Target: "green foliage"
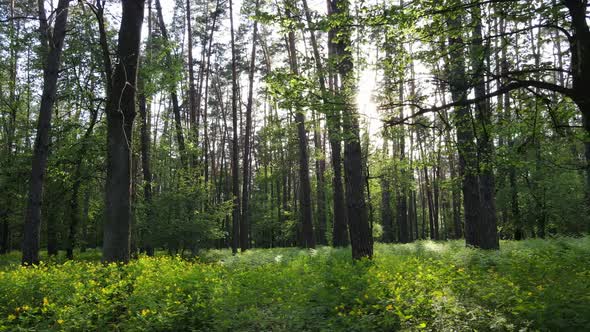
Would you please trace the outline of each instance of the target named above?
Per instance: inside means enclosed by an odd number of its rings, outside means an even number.
[[[166,331],[170,330],[237,331],[387,331],[397,330],[456,331],[488,330],[515,331],[524,329],[541,330],[584,330],[590,328],[590,237],[576,239],[566,238],[512,242],[503,242],[501,252],[489,252],[465,248],[460,241],[441,243],[426,241],[403,245],[377,245],[375,261],[351,262],[349,250],[324,247],[317,250],[281,249],[253,249],[234,257],[229,250],[203,251],[200,259],[189,261],[176,257],[141,257],[127,265],[100,265],[95,251],[79,255],[81,261],[61,263],[46,263],[34,268],[19,268],[17,255],[4,256],[0,266],[0,330],[83,330]]]

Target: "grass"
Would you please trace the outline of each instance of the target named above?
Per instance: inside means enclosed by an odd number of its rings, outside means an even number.
[[[590,237],[502,242],[500,252],[489,252],[465,248],[462,241],[439,242],[424,241],[402,245],[376,244],[375,260],[352,263],[349,249],[320,248],[316,250],[303,250],[291,248],[255,249],[233,257],[228,250],[204,251],[195,261],[165,256],[143,257],[125,266],[99,264],[99,252],[91,251],[80,255],[79,260],[66,262],[62,257],[34,268],[20,268],[18,252],[0,258],[0,330],[12,331],[39,330],[90,331],[107,330],[134,331],[414,331],[511,331],[526,330],[575,331],[590,330]]]

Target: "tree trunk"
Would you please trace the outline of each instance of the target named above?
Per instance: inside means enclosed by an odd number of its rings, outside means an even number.
[[[455,118],[457,141],[457,145],[459,157],[459,174],[462,179],[462,187],[464,210],[464,233],[467,245],[477,245],[476,234],[479,228],[480,200],[480,194],[478,176],[477,155],[474,140],[474,134],[470,110],[468,106],[458,106],[455,111]],[[457,33],[462,27],[461,18],[458,16],[447,20],[448,27],[456,34],[454,36],[450,36],[448,46],[450,50],[448,62],[449,68],[449,85],[453,102],[460,102],[467,99],[468,87],[466,80],[465,65],[465,58],[463,48],[464,43],[462,37]]]
[[[331,163],[333,171],[333,245],[337,247],[340,246],[346,246],[348,243],[347,224],[346,219],[342,178],[341,144],[340,135],[340,121],[339,110],[332,106],[329,92],[326,85],[326,79],[325,70],[322,64],[321,57],[314,29],[312,17],[306,0],[302,2],[308,25],[310,32],[310,40],[314,56],[315,64],[323,105],[322,111],[326,114],[326,125],[328,128],[328,138],[331,150]],[[320,211],[320,200],[324,199],[318,188],[318,215],[319,225],[325,224],[325,212]],[[334,38],[334,31],[329,31],[329,56],[333,56],[335,46],[332,41]],[[323,186],[325,180],[320,181],[318,177],[318,186]],[[322,161],[320,161],[320,167],[323,171]],[[323,241],[322,238],[317,241]]]
[[[299,192],[298,196],[300,209],[300,223],[302,232],[302,236],[300,246],[304,248],[315,248],[315,243],[312,219],[311,186],[309,171],[309,160],[307,144],[307,132],[305,126],[305,119],[304,110],[295,105],[295,119],[297,127],[299,160]],[[288,34],[288,42],[290,66],[292,74],[299,76],[299,71],[296,50],[295,37],[295,33],[291,30]],[[290,16],[288,9],[287,16]]]
[[[341,83],[338,99],[343,103],[343,121],[344,143],[344,165],[346,188],[346,198],[349,226],[349,230],[353,259],[371,258],[373,254],[373,240],[369,225],[365,197],[365,181],[363,171],[362,151],[361,151],[358,116],[353,101],[355,87],[352,58],[350,50],[351,43],[348,28],[343,25],[336,28],[338,38],[336,45],[337,55],[337,65]],[[349,2],[345,0],[330,0],[331,14],[349,16]]]
[[[186,15],[187,35],[188,45],[187,45],[189,90],[189,94],[188,98],[191,140],[198,147],[198,126],[197,128],[198,121],[197,119],[199,115],[197,110],[196,99],[196,93],[194,75],[193,43],[192,29],[191,10],[190,0],[186,0]],[[194,168],[197,157],[191,152],[191,164]]]
[[[39,258],[38,254],[40,243],[41,206],[45,173],[49,148],[49,135],[51,128],[52,109],[55,101],[57,90],[57,82],[64,39],[66,32],[66,26],[69,4],[69,0],[60,0],[58,4],[54,27],[51,31],[46,17],[44,6],[45,1],[39,0],[38,6],[40,25],[41,44],[44,50],[43,88],[36,137],[33,154],[32,167],[29,184],[29,190],[26,213],[24,224],[22,265],[39,264]]]
[[[91,111],[91,116],[89,125],[81,139],[81,145],[75,163],[74,180],[70,200],[70,224],[66,252],[66,257],[69,259],[74,259],[73,252],[76,245],[76,236],[80,222],[79,199],[79,193],[82,182],[82,169],[83,163],[91,136],[98,117],[98,109]]]
[[[154,253],[154,249],[151,243],[151,232],[150,230],[153,224],[152,189],[151,155],[150,150],[151,141],[150,130],[150,114],[148,110],[149,108],[145,91],[141,90],[141,93],[139,97],[139,111],[141,119],[141,127],[140,131],[141,139],[141,155],[143,178],[143,184],[144,198],[146,213],[146,233],[143,234],[143,245],[147,255],[152,257]]]
[[[231,55],[232,61],[231,65],[232,71],[232,124],[233,128],[232,145],[232,161],[231,165],[232,169],[232,186],[233,198],[232,227],[232,252],[236,255],[239,244],[240,228],[240,204],[239,171],[238,158],[239,160],[238,143],[238,83],[236,51],[234,35],[233,12],[233,7],[232,0],[229,0],[229,6],[231,45]]]
[[[383,228],[382,239],[383,243],[391,243],[394,241],[393,226],[393,219],[391,205],[391,190],[388,176],[389,176],[388,172],[381,173],[381,223]],[[388,141],[384,136],[383,141],[383,154],[384,158],[389,158],[388,145]]]
[[[171,82],[168,88],[170,94],[170,98],[172,102],[172,108],[174,116],[176,135],[182,167],[187,167],[187,160],[185,143],[182,125],[182,118],[180,110],[180,106],[178,100],[178,96],[176,92],[176,82]],[[163,18],[160,0],[155,1],[160,29],[163,39],[167,42],[169,42],[169,38],[166,26]],[[166,54],[166,61],[168,66],[172,68],[173,61],[170,49]]]
[[[325,153],[324,146],[321,135],[321,124],[319,119],[317,119],[314,111],[314,140],[316,159],[315,165],[316,167],[316,194],[317,234],[317,242],[321,245],[327,245],[326,230],[327,232],[326,209],[326,198],[325,175],[325,170],[326,166],[325,161]]]
[[[246,124],[244,142],[243,167],[242,205],[240,225],[240,246],[242,252],[246,251],[249,247],[248,228],[249,230],[249,201],[250,164],[250,158],[252,122],[253,95],[254,83],[254,76],[256,68],[256,50],[258,27],[258,21],[254,21],[252,36],[252,47],[250,60],[249,79],[249,85],[246,110]],[[258,9],[258,0],[256,0],[255,11]]]
[[[205,97],[203,113],[203,120],[204,132],[203,130],[204,142],[203,152],[204,156],[204,179],[206,185],[209,181],[209,145],[208,120],[208,107],[209,85],[210,66],[210,62],[212,51],[213,39],[213,35],[215,31],[216,24],[219,13],[220,0],[217,0],[216,3],[215,12],[208,41],[207,58],[205,68],[205,91],[204,95]],[[197,110],[199,109],[200,105],[197,105]],[[199,101],[200,104],[200,98]]]
[[[475,232],[472,245],[484,249],[499,249],[499,241],[497,231],[497,218],[495,200],[495,179],[493,171],[493,155],[494,151],[493,140],[490,130],[492,130],[491,110],[487,100],[475,104],[476,114],[476,122],[481,125],[481,132],[478,138],[478,149],[479,173],[480,206],[479,224]],[[486,88],[484,79],[485,71],[484,65],[485,51],[482,40],[481,10],[478,4],[472,10],[472,20],[471,25],[473,29],[472,34],[473,38],[470,55],[473,72],[472,76],[475,80],[474,85],[475,98],[480,98],[486,95]]]
[[[108,97],[106,110],[107,120],[107,167],[105,215],[103,247],[103,262],[128,262],[130,257],[131,198],[131,149],[133,121],[136,114],[135,103],[135,88],[136,82],[138,59],[140,51],[141,31],[144,13],[145,0],[129,0],[122,2],[122,14],[117,53],[120,59],[115,68],[112,77],[111,91]]]
[[[590,101],[587,90],[590,85],[590,31],[587,20],[587,1],[569,0],[562,1],[569,11],[573,31],[572,38],[569,39],[571,56],[572,88],[575,98],[572,98],[579,108],[582,114],[582,118],[583,126],[587,136],[584,141],[585,147],[585,151],[586,165],[585,169],[586,173],[586,209],[590,210]],[[590,229],[589,224],[586,229]]]

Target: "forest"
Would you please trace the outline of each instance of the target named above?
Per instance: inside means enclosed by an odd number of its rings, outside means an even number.
[[[590,16],[586,0],[0,0],[0,331],[590,331]]]

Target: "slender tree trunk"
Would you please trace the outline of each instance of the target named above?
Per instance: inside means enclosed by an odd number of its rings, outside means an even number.
[[[191,14],[191,5],[190,0],[186,0],[186,14],[187,36],[188,43],[187,47],[188,65],[189,94],[188,98],[189,112],[189,116],[191,139],[195,146],[198,146],[198,130],[197,125],[198,121],[197,118],[199,115],[197,112],[196,97],[196,93],[194,75],[193,43],[193,38]],[[191,166],[195,167],[197,157],[191,152]]]
[[[383,229],[382,241],[385,243],[391,243],[394,241],[393,226],[393,219],[391,205],[391,190],[389,180],[389,174],[386,172],[381,174],[381,222]],[[384,136],[383,141],[383,154],[384,158],[389,158],[388,145],[388,141]]]
[[[74,259],[73,252],[76,245],[76,236],[80,222],[79,193],[82,182],[82,169],[83,163],[93,130],[98,118],[98,109],[92,111],[89,125],[81,139],[81,145],[77,155],[75,163],[74,178],[70,200],[70,224],[66,252],[66,257],[69,259]]]
[[[324,71],[321,65],[320,57],[315,36],[312,36],[312,43],[317,70],[320,78],[320,88],[323,88],[326,92],[323,99],[326,113],[326,123],[328,130],[328,138],[331,150],[331,161],[333,172],[332,184],[333,190],[333,246],[338,247],[346,246],[349,242],[347,208],[346,210],[342,170],[342,151],[341,108],[335,106],[333,102],[336,100],[337,82],[337,77],[334,66],[327,67],[328,78],[329,94],[326,85]],[[331,60],[337,57],[336,30],[333,29],[328,31],[328,58]],[[328,14],[333,14],[333,9],[332,2],[328,0]],[[308,9],[305,10],[309,22],[311,22],[311,16]]]
[[[130,257],[131,197],[131,149],[133,121],[136,113],[135,102],[135,88],[136,82],[138,59],[140,51],[141,31],[144,13],[145,0],[130,0],[122,2],[122,14],[117,53],[120,60],[115,66],[106,108],[107,122],[107,167],[105,215],[103,247],[103,262],[128,262]]]
[[[316,168],[316,198],[317,232],[317,243],[321,245],[328,245],[326,234],[327,229],[326,210],[326,203],[325,170],[326,166],[325,161],[325,153],[324,146],[321,135],[321,121],[316,117],[314,111],[314,143],[316,155],[316,160],[315,164]]]
[[[434,176],[433,183],[433,191],[434,213],[434,237],[436,240],[440,240],[440,234],[441,214],[441,209],[440,204],[441,198],[440,187],[439,183],[441,182],[441,166],[440,145],[437,152],[437,161],[434,167],[433,176]]]
[[[239,158],[238,145],[238,90],[237,57],[234,38],[233,7],[232,0],[229,0],[230,31],[231,39],[231,54],[232,62],[231,66],[232,70],[232,124],[233,128],[232,147],[232,184],[233,198],[232,227],[232,252],[236,255],[239,244],[240,228],[240,205],[239,170],[238,160]]]
[[[459,188],[453,183],[451,191],[452,199],[453,222],[454,230],[454,238],[458,239],[462,238],[463,234],[461,216],[461,196]],[[458,178],[455,162],[456,163],[455,157],[455,153],[449,154],[449,158],[450,166],[449,164],[450,171],[450,175],[453,180]]]
[[[331,162],[333,173],[333,246],[344,246],[348,244],[347,223],[346,219],[342,178],[341,144],[340,135],[340,121],[339,110],[331,106],[330,94],[327,88],[325,70],[322,64],[321,57],[316,36],[314,32],[313,21],[306,0],[302,0],[303,6],[310,32],[310,40],[314,56],[315,64],[323,105],[323,112],[327,115],[326,122],[328,129],[328,139],[330,143],[331,151]],[[318,178],[318,217],[320,228],[325,223],[325,213],[320,210],[321,201],[325,202],[324,194],[319,192],[324,185],[323,174],[325,167],[320,159],[320,171],[317,176],[323,179]],[[329,51],[331,57],[335,46],[332,41],[334,38],[334,31],[329,31]],[[318,240],[323,242],[323,238]],[[320,235],[323,231],[320,229]]]
[[[246,110],[246,124],[244,142],[243,167],[242,203],[242,213],[240,223],[240,245],[242,252],[248,249],[249,245],[248,231],[249,227],[249,200],[250,163],[250,158],[252,122],[253,95],[254,83],[254,76],[256,68],[256,51],[258,27],[258,21],[254,21],[252,36],[252,47],[250,59],[249,80],[249,85]],[[256,0],[255,11],[258,9],[258,0]]]
[[[80,251],[81,253],[85,252],[88,245],[88,236],[89,220],[90,198],[90,188],[87,187],[84,192],[83,209],[83,214],[82,221],[83,223],[81,229],[82,231],[80,245]]]
[[[146,211],[146,233],[143,234],[144,248],[148,256],[153,256],[154,253],[154,249],[151,243],[151,230],[153,223],[152,196],[152,182],[150,142],[150,117],[148,101],[144,91],[141,91],[139,98],[139,111],[141,119],[141,127],[140,131],[141,139],[141,155],[143,178],[143,185],[144,199]]]
[[[479,224],[476,231],[474,232],[473,245],[483,249],[499,249],[499,241],[497,231],[497,217],[495,201],[495,179],[493,171],[493,155],[494,151],[493,140],[491,132],[492,127],[491,111],[487,99],[475,105],[476,111],[476,120],[482,129],[478,139],[479,175],[480,205]],[[471,64],[474,72],[472,76],[475,78],[474,87],[475,98],[480,98],[486,94],[486,89],[484,77],[485,71],[484,65],[485,51],[482,41],[481,9],[478,4],[472,10],[472,20],[471,25],[473,29],[472,34],[473,39],[470,52]]]
[[[49,137],[51,126],[52,109],[56,98],[57,88],[57,82],[60,64],[60,59],[64,42],[68,12],[69,0],[59,0],[54,26],[51,30],[46,17],[44,5],[45,1],[39,0],[38,5],[41,41],[43,52],[42,56],[44,64],[43,77],[43,88],[37,128],[37,134],[34,147],[31,173],[29,184],[29,190],[26,213],[24,224],[22,265],[39,264],[39,258],[38,254],[40,243],[41,207],[43,191],[44,179],[49,149]]]
[[[187,166],[187,160],[185,143],[182,125],[182,117],[176,89],[176,82],[171,82],[168,88],[170,94],[170,98],[172,102],[172,107],[174,118],[177,142],[182,165],[183,167]],[[168,32],[164,22],[160,0],[155,0],[156,8],[160,30],[163,38],[167,42],[169,42]],[[166,62],[169,67],[172,67],[173,61],[170,50],[166,54]]]
[[[406,243],[410,242],[410,234],[408,225],[407,202],[407,188],[405,184],[407,175],[405,161],[406,157],[405,148],[405,129],[402,123],[400,126],[401,134],[399,140],[400,174],[403,180],[401,181],[399,190],[397,211],[398,213],[398,223],[400,227],[399,230],[400,235],[399,239],[401,243]],[[402,104],[404,100],[404,83],[402,78],[399,89],[399,97]],[[400,113],[402,119],[404,116],[404,110],[402,106]]]
[[[298,196],[300,208],[300,223],[302,232],[302,236],[300,245],[305,248],[315,248],[315,242],[312,219],[311,186],[309,171],[309,160],[307,144],[307,132],[305,126],[305,118],[304,111],[296,106],[295,111],[295,119],[297,127],[299,160],[299,192]],[[288,44],[290,59],[290,66],[292,74],[299,75],[299,70],[296,52],[295,33],[291,30],[288,34]],[[288,9],[287,16],[290,16]]]
[[[203,113],[203,123],[204,129],[203,133],[204,139],[204,146],[203,150],[204,158],[204,180],[206,184],[209,182],[209,146],[208,109],[209,83],[210,67],[213,41],[213,37],[219,13],[220,0],[217,0],[216,3],[215,12],[208,41],[207,57],[205,71],[205,97]],[[197,105],[197,109],[199,109],[200,105]]]

